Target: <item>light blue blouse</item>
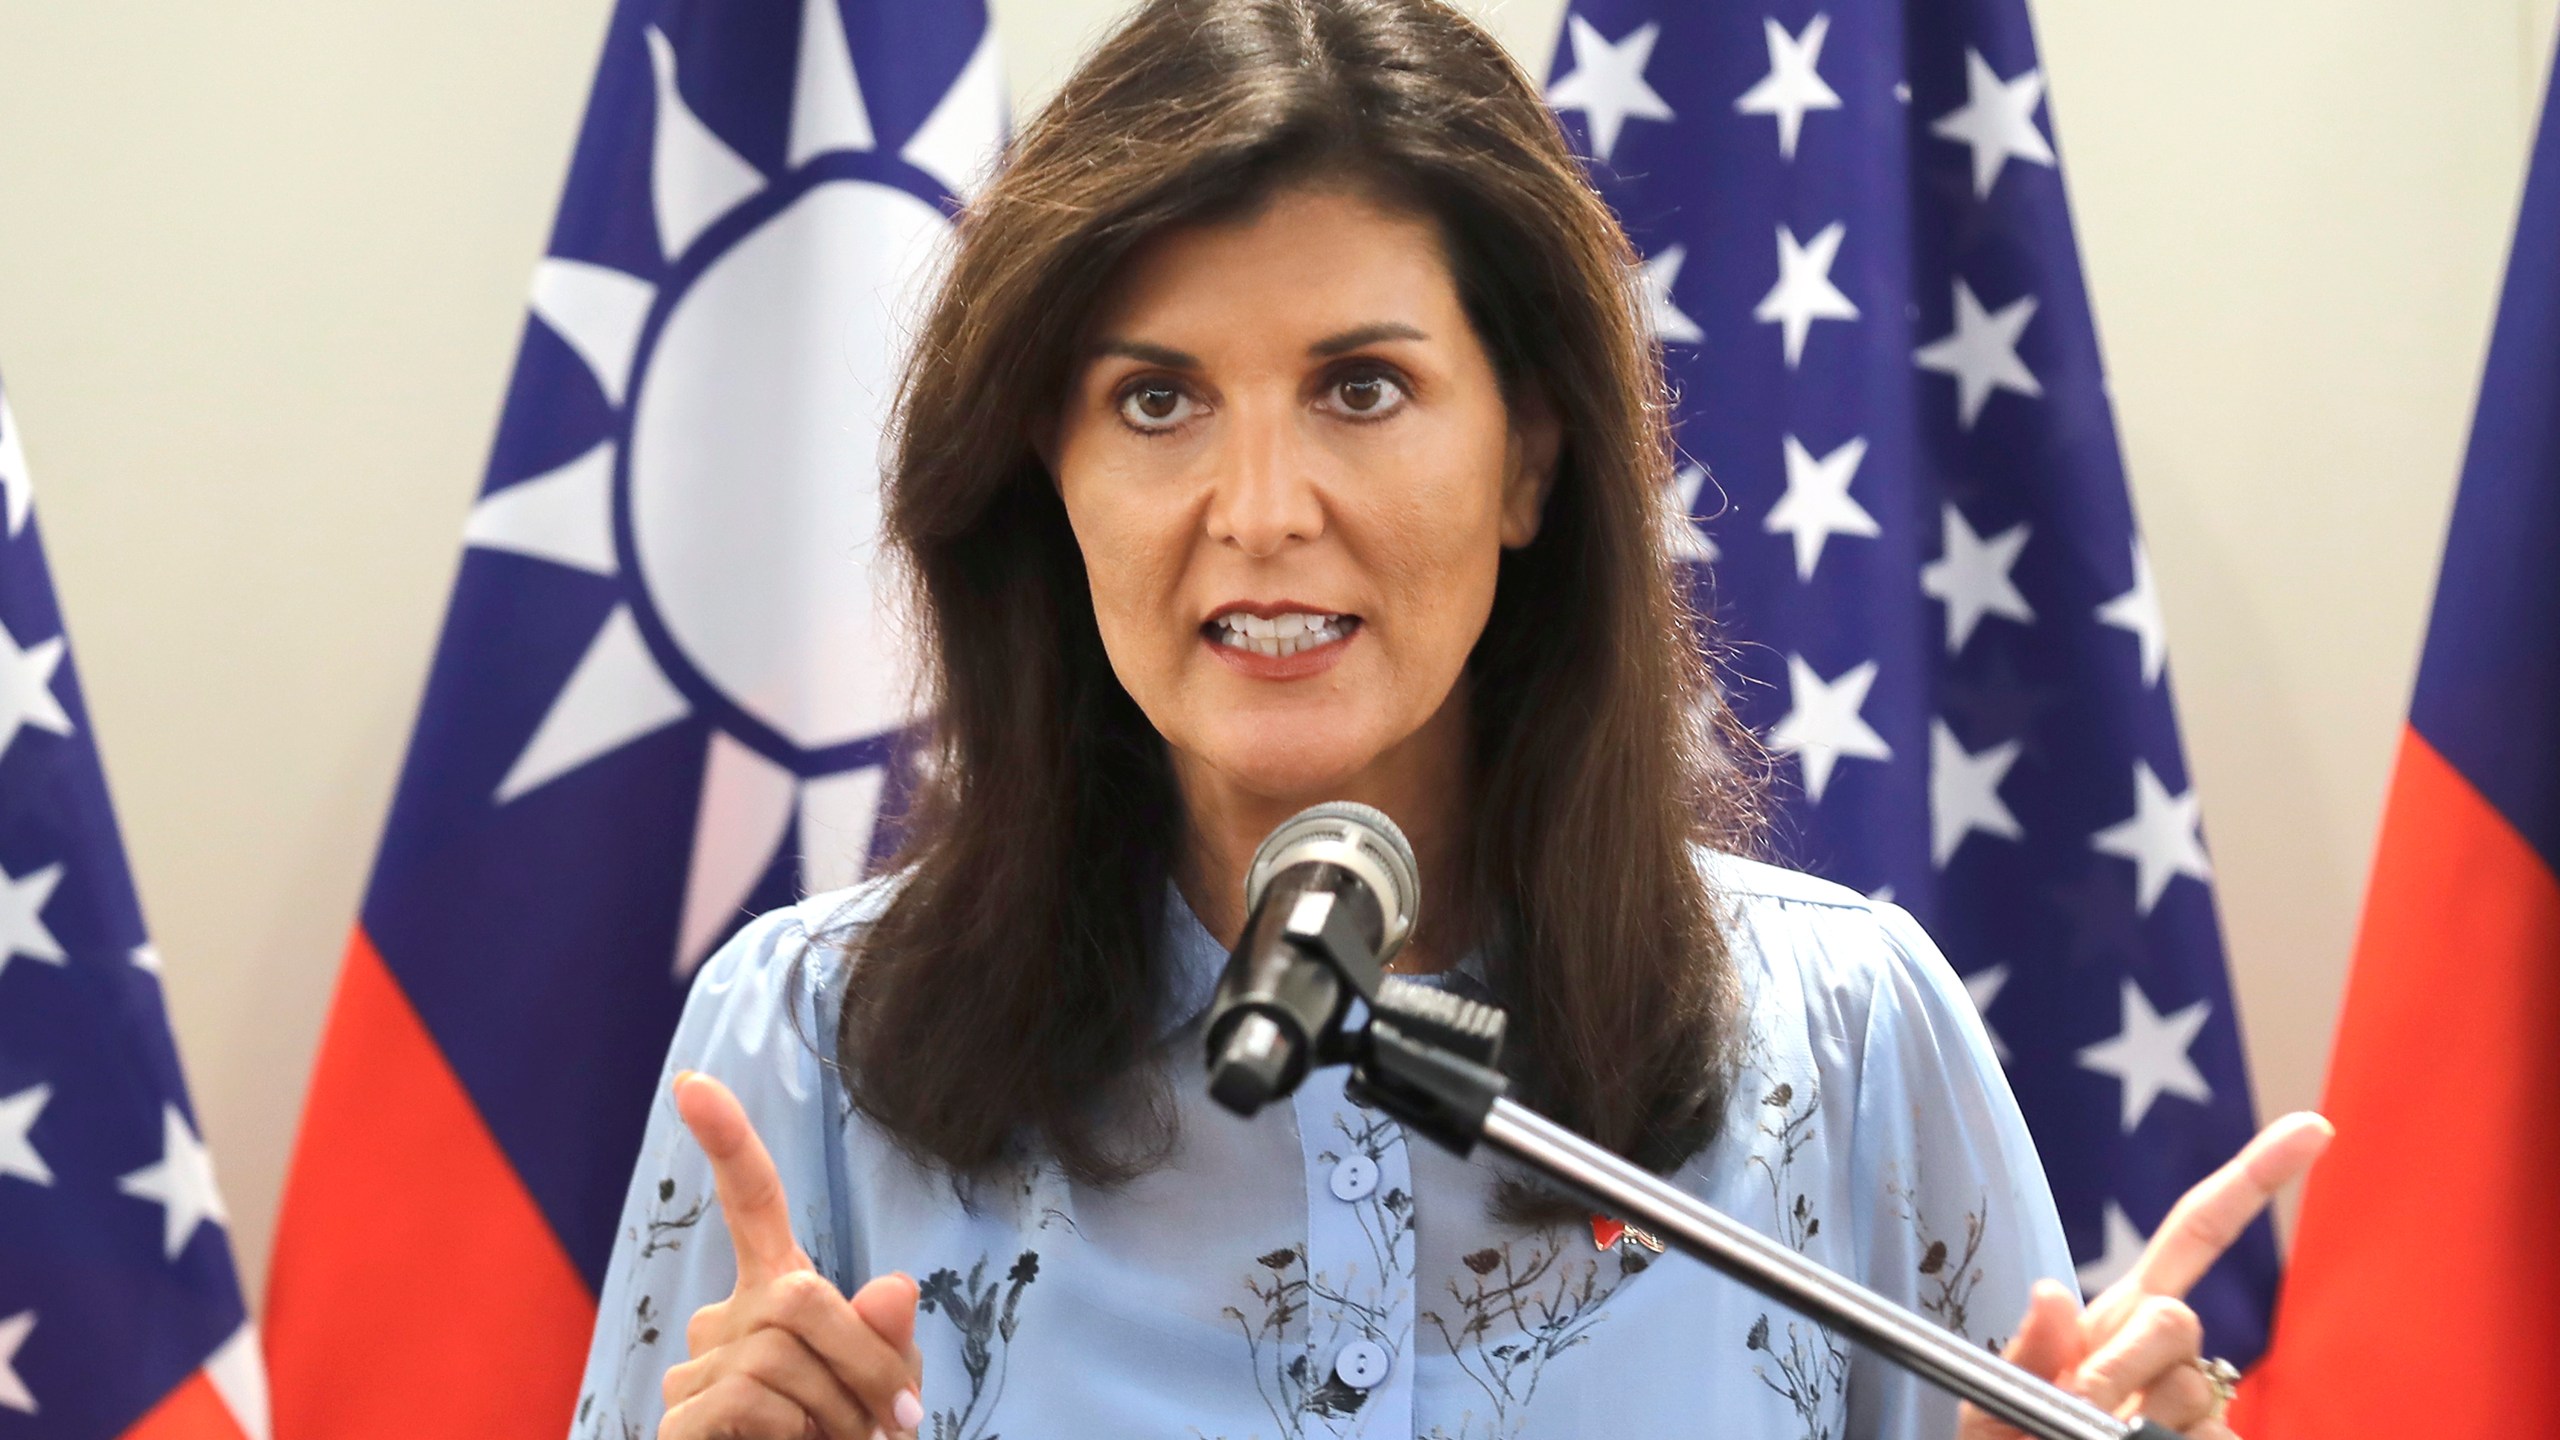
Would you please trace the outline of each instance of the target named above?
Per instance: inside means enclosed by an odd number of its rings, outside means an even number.
[[[1166,906],[1178,981],[1158,1054],[1179,1105],[1180,1142],[1168,1165],[1116,1190],[1080,1186],[1045,1164],[977,1191],[973,1210],[848,1106],[825,1045],[844,965],[836,942],[886,902],[880,882],[762,916],[722,949],[697,977],[667,1064],[714,1074],[736,1090],[777,1162],[808,1254],[844,1291],[890,1269],[920,1277],[926,1440],[1023,1440],[1064,1435],[1481,1440],[1705,1436],[1807,1440],[1951,1435],[1954,1402],[1682,1255],[1657,1255],[1629,1236],[1602,1250],[1587,1223],[1529,1231],[1492,1218],[1490,1163],[1459,1160],[1344,1098],[1342,1068],[1314,1072],[1293,1100],[1243,1122],[1206,1100],[1200,1025],[1225,954],[1178,899]],[[1724,1136],[1681,1170],[1679,1184],[1741,1220],[1988,1346],[2010,1333],[2038,1276],[2073,1283],[2067,1248],[2031,1141],[1966,991],[1919,927],[1898,909],[1798,873],[1721,857],[1706,862],[1749,1002],[1748,1052]],[[704,1160],[661,1088],[623,1215],[572,1433],[580,1440],[655,1434],[663,1371],[684,1359],[685,1319],[732,1289],[735,1265]],[[1443,982],[1481,991],[1472,965]]]

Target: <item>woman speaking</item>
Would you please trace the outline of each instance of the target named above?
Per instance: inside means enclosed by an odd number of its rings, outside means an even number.
[[[703,968],[683,1014],[610,1267],[575,1433],[600,1437],[1401,1436],[1991,1437],[2004,1431],[1798,1316],[1486,1161],[1459,1161],[1347,1097],[1337,1068],[1246,1122],[1207,1102],[1202,1012],[1244,918],[1245,862],[1275,823],[1320,800],[1378,806],[1410,836],[1427,889],[1397,971],[1509,1010],[1514,1094],[1767,1234],[2112,1409],[2215,1437],[2227,1396],[2180,1295],[2326,1135],[2316,1118],[2281,1122],[2180,1205],[2129,1277],[2083,1310],[2037,1156],[1961,984],[1907,916],[1831,884],[1748,860],[1757,809],[1751,744],[1721,709],[1666,551],[1670,459],[1663,380],[1630,283],[1636,260],[1531,84],[1491,39],[1437,0],[1156,0],[1069,78],[970,212],[907,374],[886,488],[887,538],[913,576],[937,724],[893,873],[753,922]]]

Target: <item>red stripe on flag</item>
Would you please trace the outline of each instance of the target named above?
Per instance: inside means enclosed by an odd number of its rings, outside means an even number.
[[[233,1414],[204,1370],[199,1369],[121,1435],[121,1440],[248,1440]]]
[[[553,1440],[567,1433],[594,1317],[593,1299],[409,1001],[359,926],[351,942],[310,1093],[283,1208],[263,1320],[278,1440],[400,1440],[404,1437]]]
[[[2560,1411],[2560,1251],[2551,1241],[2560,1193],[2560,880],[2468,780],[2412,730],[2403,738],[2323,1106],[2340,1132],[2311,1178],[2268,1357],[2243,1389],[2234,1427],[2256,1440],[2349,1440],[2416,1435],[2471,1440],[2549,1433]]]

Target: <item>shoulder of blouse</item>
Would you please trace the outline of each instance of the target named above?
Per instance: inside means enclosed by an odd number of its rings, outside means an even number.
[[[762,1033],[788,1029],[806,1036],[831,1033],[845,973],[861,930],[884,911],[905,877],[901,871],[814,895],[754,917],[705,960],[691,983],[678,1038],[697,1031],[726,1035],[730,1041],[760,1048]]]
[[[788,915],[812,941],[845,941],[884,913],[911,873],[903,870],[870,877],[855,884],[809,896],[780,912]]]
[[[1961,978],[1916,920],[1898,906],[1814,876],[1737,856],[1702,851],[1698,861],[1725,924],[1726,938],[1747,987],[1763,1004],[1791,992],[1831,1013],[1835,1021],[1862,1029],[1873,1002],[1882,998],[1886,1011],[1922,1019],[1929,1029],[1948,1029],[1986,1057],[1992,1052]]]
[[[1769,863],[1699,847],[1694,852],[1695,860],[1713,895],[1728,902],[1775,901],[1813,905],[1872,915],[1881,903],[1838,883]]]

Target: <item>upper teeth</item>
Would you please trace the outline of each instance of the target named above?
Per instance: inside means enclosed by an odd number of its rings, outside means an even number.
[[[1342,638],[1347,629],[1340,615],[1291,612],[1267,619],[1238,612],[1218,617],[1222,642],[1271,656],[1285,656]]]

